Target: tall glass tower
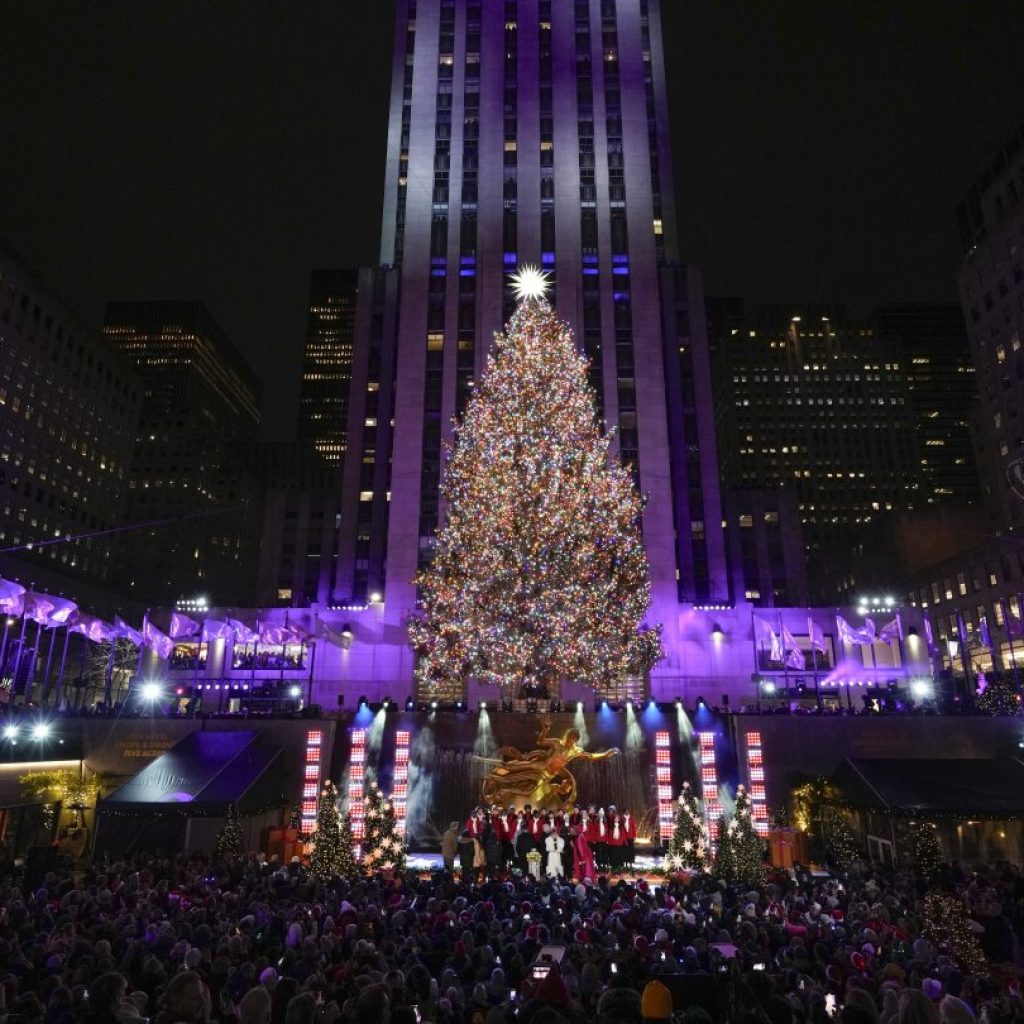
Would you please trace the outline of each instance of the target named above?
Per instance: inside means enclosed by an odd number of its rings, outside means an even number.
[[[698,274],[678,261],[659,0],[398,0],[380,264],[360,284],[335,600],[384,599],[386,620],[398,624],[415,608],[414,574],[431,558],[441,509],[438,494],[443,448],[493,339],[512,309],[508,275],[519,265],[536,264],[551,273],[552,301],[589,357],[600,409],[646,498],[643,531],[654,585],[651,619],[664,624],[668,651],[679,628],[680,603],[727,602],[728,590],[702,294]]]

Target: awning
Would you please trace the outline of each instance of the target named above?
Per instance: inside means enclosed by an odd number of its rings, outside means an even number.
[[[984,818],[1006,818],[1024,815],[1024,762],[1012,757],[972,759],[940,759],[849,758],[840,765],[831,780],[844,802],[854,807],[910,816],[932,814]]]
[[[102,801],[100,811],[147,814],[174,813],[199,816],[222,815],[232,803],[242,814],[284,804],[285,795],[280,785],[280,774],[269,771],[283,748],[262,743],[259,732],[243,731],[200,731],[191,733],[149,764],[128,782]]]

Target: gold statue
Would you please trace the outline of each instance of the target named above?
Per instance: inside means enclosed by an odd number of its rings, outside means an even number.
[[[618,747],[597,754],[586,751],[579,745],[580,733],[575,729],[568,729],[561,738],[550,736],[551,722],[546,719],[542,722],[536,749],[524,754],[513,746],[501,747],[501,759],[481,758],[495,766],[483,781],[482,796],[485,804],[521,808],[528,804],[536,809],[553,810],[573,805],[577,796],[576,780],[566,767],[574,760],[600,761],[620,754]]]

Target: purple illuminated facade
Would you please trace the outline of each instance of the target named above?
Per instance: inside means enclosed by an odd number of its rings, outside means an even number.
[[[672,674],[679,605],[729,601],[702,293],[698,275],[678,261],[659,4],[656,0],[503,0],[398,0],[380,270],[366,271],[360,281],[337,572],[333,597],[338,604],[382,600],[385,623],[397,629],[417,604],[413,576],[432,556],[439,515],[440,454],[492,341],[513,308],[507,277],[519,264],[536,264],[551,273],[554,303],[592,361],[592,378],[606,423],[618,427],[618,443],[647,499],[643,530],[653,579],[652,620],[664,623],[669,657],[660,669]]]

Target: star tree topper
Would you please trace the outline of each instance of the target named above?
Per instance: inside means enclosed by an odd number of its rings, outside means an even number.
[[[516,300],[520,302],[528,300],[537,300],[545,298],[550,285],[548,272],[531,265],[523,265],[518,271],[511,275],[511,283]]]

